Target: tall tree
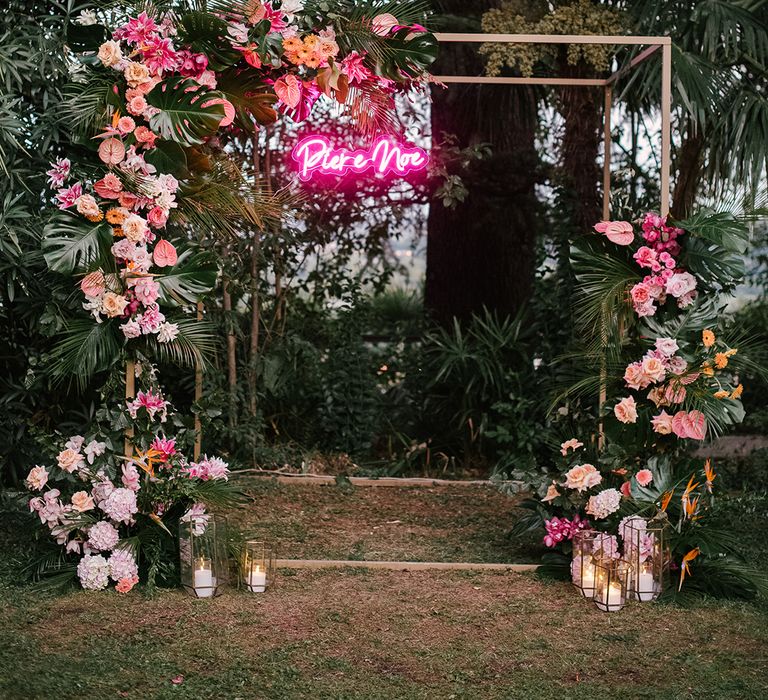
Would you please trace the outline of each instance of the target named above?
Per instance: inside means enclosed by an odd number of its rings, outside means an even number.
[[[530,297],[534,274],[538,207],[535,192],[539,174],[539,163],[535,143],[537,119],[537,99],[533,90],[526,87],[452,84],[447,89],[439,86],[432,87],[432,134],[439,141],[447,134],[454,136],[460,149],[486,142],[493,149],[490,156],[471,165],[462,175],[469,191],[468,198],[453,209],[445,208],[438,200],[431,203],[428,225],[425,304],[435,319],[444,323],[455,317],[464,319],[485,307],[506,314],[514,314]],[[442,31],[480,31],[481,14],[497,4],[489,0],[468,4],[455,0],[438,2],[438,23]],[[474,45],[444,43],[434,73],[444,74],[481,75],[485,64]]]

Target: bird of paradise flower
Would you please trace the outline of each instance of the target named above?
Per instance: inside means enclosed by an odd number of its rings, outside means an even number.
[[[680,580],[678,590],[679,592],[681,590],[686,574],[690,574],[690,564],[700,553],[700,548],[696,547],[683,556],[681,569]]]

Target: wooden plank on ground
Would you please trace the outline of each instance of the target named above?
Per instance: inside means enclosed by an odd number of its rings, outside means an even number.
[[[510,481],[468,480],[452,480],[417,477],[412,478],[384,477],[377,478],[352,476],[348,478],[350,483],[355,486],[377,486],[392,487],[415,486],[483,486],[518,485],[522,482]],[[246,475],[273,479],[280,483],[309,483],[319,485],[336,485],[336,476],[330,475],[308,474],[297,474],[257,469],[245,469],[232,472],[230,476]]]
[[[304,569],[313,569],[339,567],[347,567],[404,571],[443,570],[486,570],[524,572],[536,570],[539,565],[535,564],[474,563],[468,562],[406,562],[384,561],[332,560],[315,560],[277,559],[274,564],[279,568]]]

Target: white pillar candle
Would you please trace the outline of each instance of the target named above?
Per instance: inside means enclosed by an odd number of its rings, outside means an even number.
[[[197,567],[194,571],[193,584],[197,597],[213,597],[215,590],[215,580],[210,564],[210,560],[201,559],[198,563]]]
[[[642,602],[648,602],[655,599],[657,586],[656,586],[653,574],[649,572],[642,572],[642,571],[637,574],[636,580],[637,584],[636,586],[638,599]]]
[[[610,586],[601,588],[597,593],[596,598],[596,604],[599,609],[605,611],[614,611],[618,610],[623,606],[621,598],[621,587],[617,585],[611,584]]]
[[[253,565],[245,577],[245,581],[250,591],[255,593],[258,592],[264,592],[266,587],[266,572],[262,570],[261,565]]]
[[[590,563],[584,566],[580,583],[580,589],[583,596],[587,598],[591,598],[594,596],[595,588],[595,573],[594,566]]]

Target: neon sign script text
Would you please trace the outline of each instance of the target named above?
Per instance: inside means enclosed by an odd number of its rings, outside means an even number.
[[[292,157],[298,166],[300,179],[307,181],[315,175],[330,175],[343,176],[349,173],[361,173],[370,171],[378,175],[402,175],[426,168],[428,161],[428,154],[423,149],[396,142],[389,137],[380,137],[368,149],[350,150],[334,147],[325,136],[311,136],[301,140],[292,150]]]

